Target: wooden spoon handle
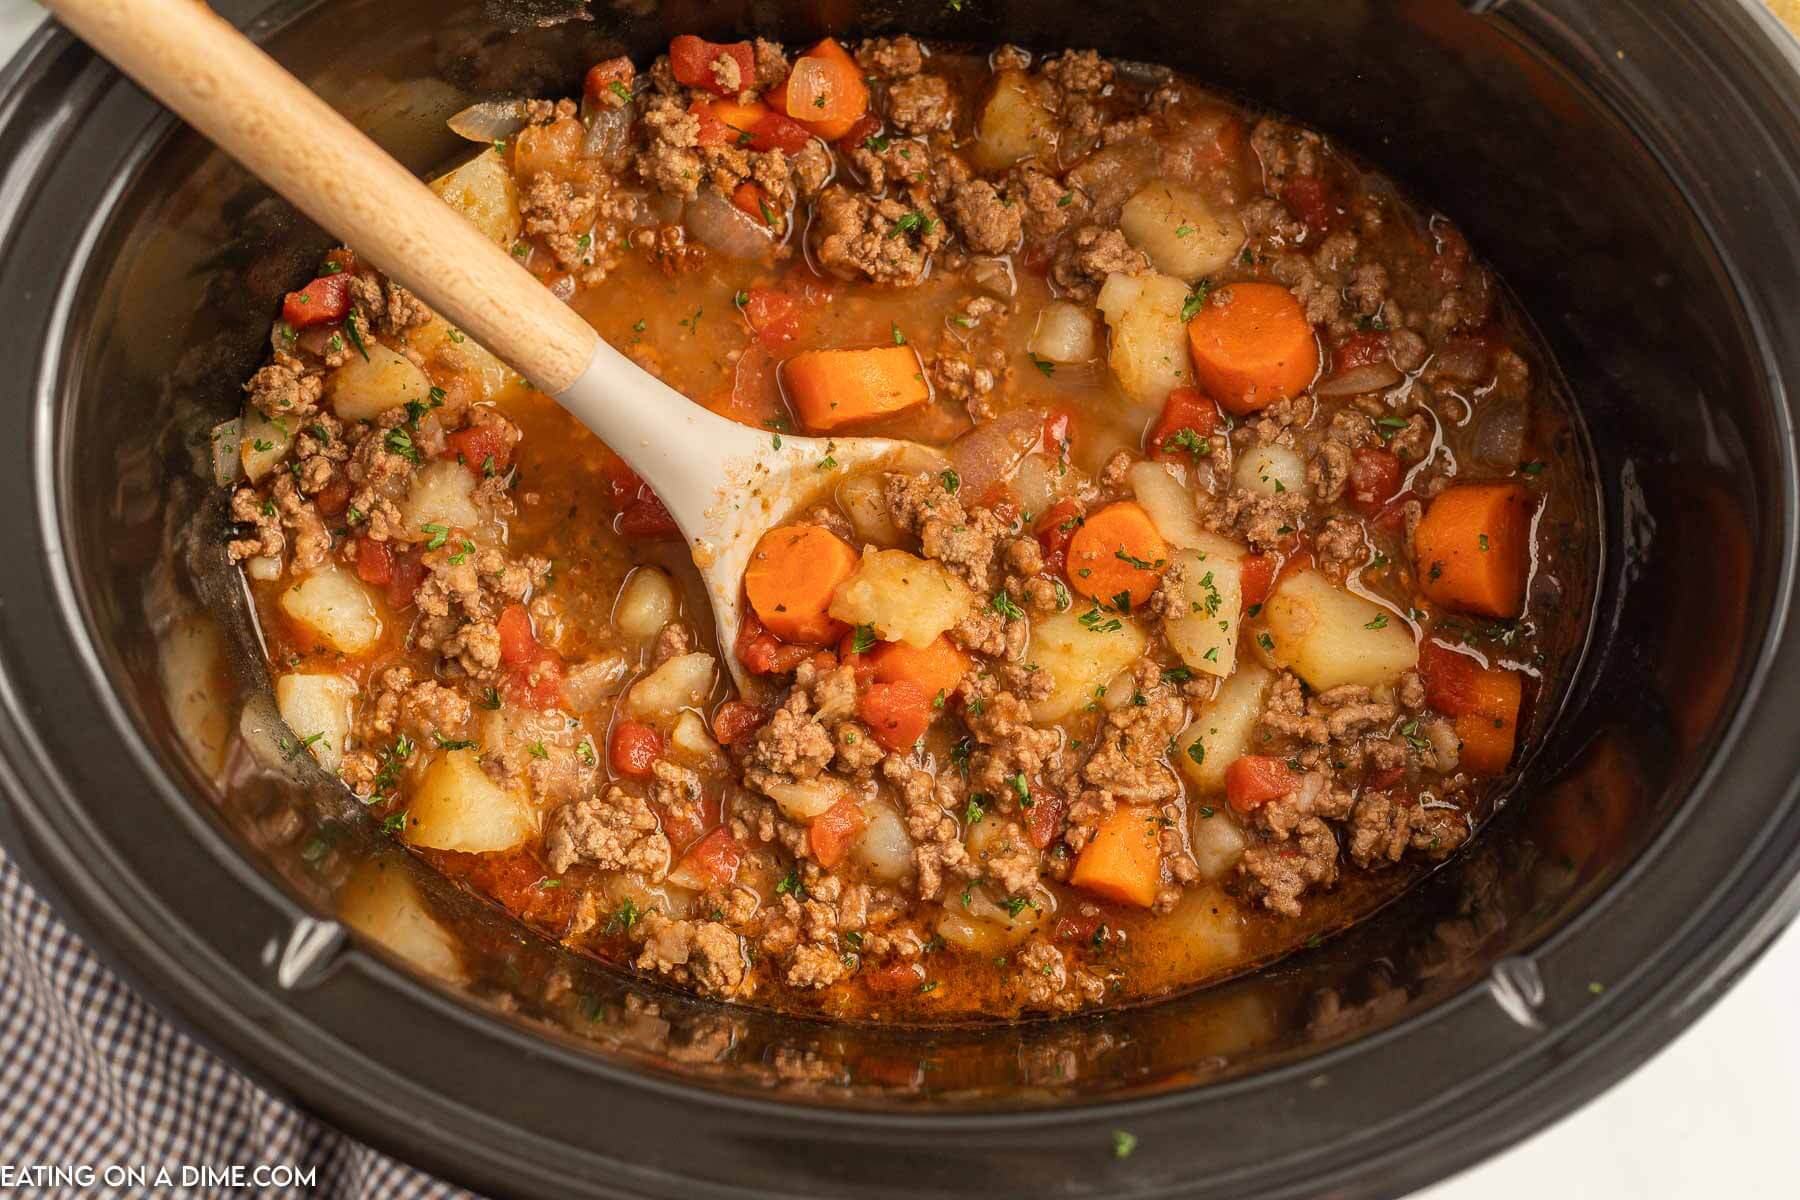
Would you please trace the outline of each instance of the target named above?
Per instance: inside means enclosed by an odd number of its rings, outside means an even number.
[[[48,0],[46,5],[76,34],[316,221],[553,396],[566,390],[587,367],[598,337],[582,319],[539,284],[526,270],[274,61],[198,0]]]

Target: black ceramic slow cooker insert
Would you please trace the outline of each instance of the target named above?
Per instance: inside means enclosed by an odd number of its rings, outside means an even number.
[[[957,41],[1075,47],[1169,65],[1320,127],[1457,221],[1536,321],[1568,379],[1597,462],[1604,543],[1598,614],[1576,688],[1510,802],[1462,854],[1361,927],[1248,978],[1155,1005],[1059,1020],[923,1029],[827,1025],[694,999],[559,953],[396,853],[323,780],[281,760],[230,790],[217,784],[218,748],[269,724],[237,582],[221,565],[203,432],[236,409],[280,294],[304,280],[329,240],[71,39],[47,28],[0,79],[0,399],[13,434],[1,441],[0,837],[93,943],[196,1032],[270,1085],[368,1142],[486,1192],[566,1196],[1368,1196],[1396,1194],[1467,1165],[1587,1101],[1670,1039],[1718,996],[1799,906],[1800,641],[1789,628],[1796,573],[1795,388],[1800,368],[1800,51],[1754,1],[1206,0],[781,4],[233,0],[217,7],[421,173],[456,152],[442,118],[486,95],[564,95],[590,62],[624,51],[645,60],[677,32],[800,40],[902,31]],[[356,888],[409,903],[443,938],[377,945],[338,917]]]

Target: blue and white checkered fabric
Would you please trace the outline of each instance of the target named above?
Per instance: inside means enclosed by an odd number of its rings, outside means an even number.
[[[114,975],[66,927],[0,852],[0,1196],[321,1197],[380,1200],[463,1197],[471,1195],[371,1150],[272,1096],[179,1031]],[[224,1169],[288,1166],[313,1184],[233,1186],[223,1174],[182,1185],[181,1167]],[[107,1185],[101,1178],[106,1167],[147,1167],[150,1182],[134,1186]],[[93,1171],[93,1183],[49,1182],[49,1175],[20,1175],[29,1168],[82,1168]],[[153,1184],[158,1167],[168,1169],[174,1187]]]

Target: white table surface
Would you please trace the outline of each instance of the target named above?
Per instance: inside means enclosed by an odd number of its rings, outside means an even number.
[[[1564,1197],[1615,1197],[1636,1200],[1752,1200],[1800,1195],[1800,1024],[1800,931],[1789,929],[1731,993],[1678,1040],[1605,1095],[1543,1133],[1481,1165],[1416,1195],[1413,1200],[1553,1200]],[[43,11],[28,0],[0,0],[0,61],[6,60],[43,18]]]

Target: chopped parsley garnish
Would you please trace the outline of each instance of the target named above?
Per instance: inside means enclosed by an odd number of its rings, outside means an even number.
[[[1184,683],[1192,679],[1192,671],[1184,666],[1164,669],[1161,676],[1164,682],[1174,684]]]
[[[1122,1159],[1129,1157],[1135,1151],[1138,1141],[1137,1136],[1125,1130],[1116,1130],[1113,1134],[1112,1152],[1115,1158]]]
[[[1114,557],[1125,562],[1137,570],[1148,571],[1158,569],[1164,565],[1165,560],[1159,559],[1153,562],[1135,557],[1121,547],[1115,551]]]
[[[405,429],[396,427],[387,432],[384,440],[387,450],[416,464],[422,462],[420,452],[414,444],[409,434]]]
[[[886,236],[890,238],[906,233],[918,232],[926,236],[936,227],[936,220],[925,217],[920,211],[912,210],[903,214],[896,220]]]
[[[1103,612],[1097,604],[1078,618],[1078,623],[1092,632],[1101,633],[1115,632],[1123,627],[1123,622],[1116,617],[1105,618]]]
[[[481,699],[478,703],[484,708],[497,711],[501,706],[501,698],[497,688],[491,686],[484,689]]]
[[[530,744],[527,748],[528,753],[535,758],[547,760],[549,756],[547,749],[541,740]]]
[[[1526,462],[1520,464],[1519,469],[1521,473],[1530,476],[1535,476],[1541,473],[1547,465],[1544,461],[1534,460]]]
[[[427,550],[436,550],[445,544],[448,534],[448,527],[441,524],[427,523],[420,526],[422,531],[432,535],[427,544]]]
[[[370,357],[358,326],[363,319],[358,307],[350,307],[344,325],[345,331],[351,342],[366,362]]]
[[[623,102],[628,102],[631,98],[631,92],[621,80],[616,79],[609,82],[608,87],[612,94]]]
[[[609,919],[605,928],[606,935],[614,935],[629,932],[638,922],[642,915],[633,900],[627,897],[614,912]]]
[[[1210,440],[1202,437],[1192,427],[1183,427],[1165,436],[1159,449],[1164,453],[1173,453],[1186,449],[1195,459],[1212,453],[1213,448]]]
[[[854,627],[852,638],[852,653],[863,654],[872,649],[877,639],[872,624],[860,624]]]
[[[942,487],[947,493],[954,494],[960,489],[960,477],[957,471],[952,468],[947,468],[940,473],[939,478]]]
[[[475,748],[477,743],[473,740],[463,739],[448,739],[441,732],[434,730],[433,737],[438,747],[446,751],[462,750]]]
[[[1027,779],[1023,772],[1015,772],[1008,780],[1009,785],[1021,805],[1028,808],[1033,806],[1033,801]]]
[[[1389,621],[1386,613],[1378,613],[1375,617],[1364,625],[1365,630],[1379,630],[1387,628]]]
[[[895,345],[907,345],[907,339],[896,322],[892,322],[891,325],[892,338]]]
[[[1025,616],[1024,612],[1003,590],[993,596],[990,603],[991,610],[1009,620],[1018,620]]]
[[[1210,290],[1210,284],[1202,279],[1185,299],[1180,312],[1180,318],[1184,323],[1192,320],[1197,314],[1206,301]]]
[[[982,820],[985,815],[985,808],[984,803],[986,796],[982,793],[975,793],[970,796],[963,815],[965,824],[972,825]]]
[[[879,134],[866,137],[862,143],[863,147],[878,154],[884,152],[888,147],[891,141],[888,137]]]
[[[776,889],[777,894],[786,895],[792,895],[798,900],[804,900],[806,893],[805,885],[800,877],[798,868],[795,868],[777,884]]]
[[[1035,354],[1028,354],[1032,365],[1047,377],[1054,377],[1055,371],[1055,364],[1048,360],[1040,358]]]

